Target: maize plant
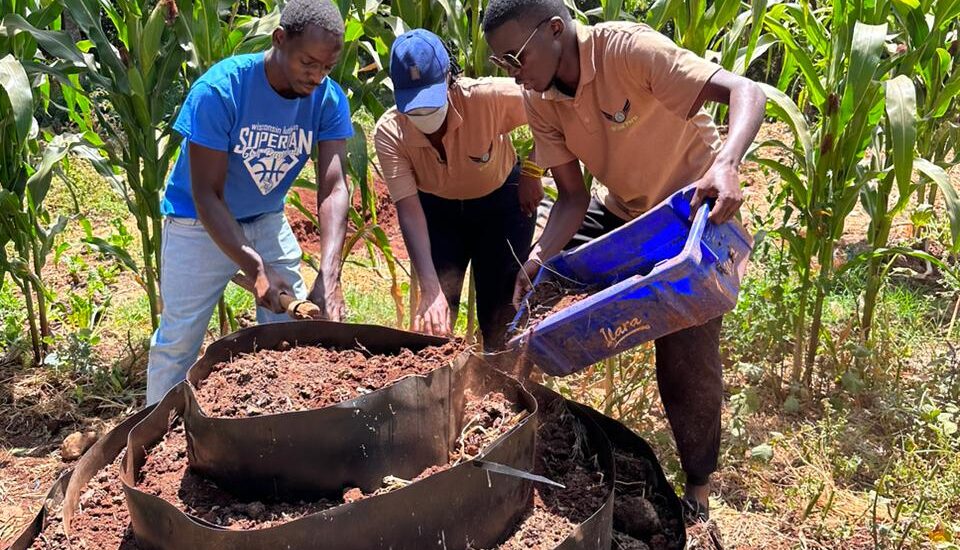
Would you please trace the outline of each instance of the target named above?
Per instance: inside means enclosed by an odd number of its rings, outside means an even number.
[[[798,216],[794,223],[786,223],[777,233],[787,241],[789,251],[800,280],[799,303],[794,329],[793,382],[811,383],[814,362],[819,346],[825,293],[833,271],[833,257],[847,217],[854,207],[865,179],[860,162],[884,114],[883,78],[888,70],[881,61],[888,28],[882,12],[878,15],[858,0],[834,0],[831,10],[813,11],[808,1],[795,5],[774,5],[767,15],[766,25],[784,47],[784,55],[800,68],[807,102],[817,113],[813,125],[809,124],[796,103],[781,91],[770,86],[763,86],[769,98],[769,112],[790,126],[795,138],[793,144],[774,142],[765,143],[783,151],[790,158],[786,163],[775,158],[759,157],[758,162],[771,168],[780,175],[789,191],[789,201]],[[805,317],[813,301],[809,329]],[[869,25],[864,20],[881,22]]]
[[[925,0],[912,2],[894,2],[893,9],[895,17],[902,27],[897,52],[901,57],[894,68],[895,73],[908,76],[916,82],[918,103],[917,152],[919,156],[943,168],[948,168],[960,143],[960,109],[957,105],[957,96],[960,92],[960,0]],[[922,184],[916,189],[919,204],[934,205],[938,187],[934,181],[924,176]]]
[[[270,47],[272,32],[279,24],[280,9],[270,0],[258,2],[268,14],[260,17],[239,13],[244,3],[236,2],[231,3],[220,0],[178,0],[179,16],[177,20],[177,28],[182,46],[188,50],[189,56],[187,63],[189,81],[193,80],[217,62],[232,55],[261,51]]]
[[[188,57],[173,27],[179,11],[173,0],[163,0],[147,10],[148,2],[141,0],[123,0],[115,3],[105,0],[66,0],[63,5],[86,39],[93,61],[86,57],[68,36],[21,24],[19,28],[31,33],[48,54],[59,59],[72,70],[81,70],[91,89],[105,92],[116,117],[110,117],[95,107],[98,125],[105,138],[103,149],[112,165],[122,167],[125,177],[112,180],[136,220],[142,246],[142,268],[140,282],[147,292],[153,328],[158,325],[160,309],[158,286],[161,232],[160,198],[170,161],[178,150],[180,138],[170,127],[186,88],[183,82],[183,65]],[[102,24],[104,17],[110,22],[117,38],[113,44]]]
[[[657,30],[663,29],[668,23],[672,23],[673,37],[675,42],[682,47],[692,51],[698,55],[705,56],[709,49],[717,47],[725,33],[744,8],[740,0],[715,0],[711,2],[704,0],[657,0],[648,11],[645,22]],[[754,13],[760,14],[762,10]]]
[[[438,34],[446,39],[465,75],[471,77],[476,77],[492,74],[493,67],[489,62],[487,44],[483,36],[481,27],[482,17],[481,11],[484,3],[480,0],[443,0],[439,2],[444,8],[446,25],[438,29]]]
[[[886,116],[881,131],[876,134],[873,149],[876,153],[871,160],[872,171],[867,173],[870,180],[861,188],[861,201],[871,220],[866,238],[874,251],[887,247],[892,226],[896,217],[904,213],[911,200],[923,185],[914,182],[913,174],[915,170],[920,173],[923,181],[934,182],[942,191],[948,214],[953,222],[953,248],[960,249],[960,201],[955,190],[951,185],[946,171],[941,166],[915,155],[918,125],[916,88],[907,76],[899,75],[885,83],[885,100]],[[869,259],[861,322],[862,339],[868,342],[884,273],[884,257],[873,256]]]
[[[65,229],[69,217],[62,215],[55,217],[42,206],[57,167],[68,153],[77,152],[94,159],[100,158],[81,136],[73,134],[41,137],[34,115],[35,104],[32,91],[35,87],[20,62],[10,53],[0,60],[0,287],[8,274],[23,295],[27,311],[31,344],[35,363],[43,359],[46,339],[51,336],[49,317],[50,292],[43,280],[42,272],[57,236]]]

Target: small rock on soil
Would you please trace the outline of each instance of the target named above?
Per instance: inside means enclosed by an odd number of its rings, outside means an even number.
[[[78,431],[72,433],[65,438],[61,446],[61,455],[64,461],[71,461],[80,458],[97,440],[99,436],[96,431]]]

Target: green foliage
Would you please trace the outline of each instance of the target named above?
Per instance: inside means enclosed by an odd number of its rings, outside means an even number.
[[[15,349],[21,344],[23,339],[22,328],[26,320],[26,316],[22,302],[11,286],[9,284],[0,286],[0,332],[0,351],[7,352]]]

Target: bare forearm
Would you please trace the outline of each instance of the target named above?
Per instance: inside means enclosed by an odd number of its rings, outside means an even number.
[[[346,141],[323,141],[317,145],[316,175],[318,186],[317,200],[321,239],[321,277],[317,281],[324,284],[328,290],[338,287],[342,262],[341,261],[346,231],[346,221],[350,198],[346,184]]]
[[[320,222],[321,252],[321,266],[322,274],[328,284],[332,284],[339,280],[341,268],[341,258],[346,232],[346,222],[349,198],[345,185],[342,181],[329,186],[329,192],[324,196],[318,196],[318,218]]]
[[[543,233],[541,237],[534,247],[530,257],[544,261],[562,251],[564,247],[577,232],[581,225],[589,204],[589,195],[584,197],[559,198],[551,211]]]
[[[439,279],[432,260],[429,236],[426,220],[419,198],[412,195],[397,202],[398,217],[401,230],[407,250],[420,281],[421,288],[426,292],[435,292],[440,290]]]
[[[589,206],[590,196],[585,186],[578,160],[551,169],[558,188],[558,199],[551,211],[542,235],[531,254],[531,259],[545,260],[560,252],[580,228]]]
[[[730,90],[729,101],[729,131],[725,142],[718,155],[716,162],[721,163],[726,163],[731,166],[738,166],[746,154],[754,139],[762,123],[765,112],[766,97],[761,88],[752,82],[742,79],[739,85]]]

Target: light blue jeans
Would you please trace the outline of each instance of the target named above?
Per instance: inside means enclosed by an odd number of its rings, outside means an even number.
[[[185,378],[187,370],[196,360],[213,312],[229,281],[240,268],[221,251],[198,220],[168,217],[164,222],[162,240],[161,297],[163,306],[159,328],[152,337],[147,370],[147,405],[160,401],[165,393]],[[282,211],[264,215],[248,223],[240,223],[243,233],[263,259],[292,287],[298,299],[305,299],[307,292],[300,271],[301,249]],[[257,323],[266,323],[289,320],[288,316],[257,307]]]

